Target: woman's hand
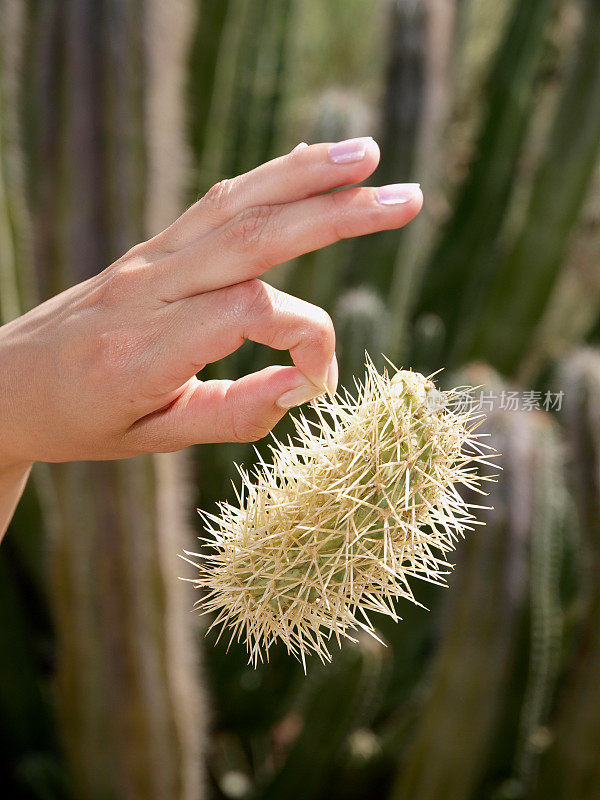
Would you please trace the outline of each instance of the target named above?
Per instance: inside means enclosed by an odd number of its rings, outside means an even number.
[[[322,309],[272,288],[257,278],[272,266],[345,238],[403,226],[419,212],[423,200],[417,184],[406,184],[388,188],[354,187],[327,194],[327,190],[365,180],[375,169],[379,159],[378,146],[370,137],[330,146],[324,143],[300,147],[243,175],[220,182],[163,232],[135,247],[101,273],[51,299],[0,329],[0,473],[26,475],[29,463],[123,458],[145,452],[172,451],[200,442],[257,440],[271,430],[287,409],[337,385],[334,332],[330,318]],[[247,339],[290,352],[295,366],[274,366],[232,381],[196,379],[195,373],[236,350]]]

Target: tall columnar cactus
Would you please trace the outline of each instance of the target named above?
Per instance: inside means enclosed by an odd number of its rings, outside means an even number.
[[[282,99],[285,68],[292,17],[295,5],[294,0],[261,0],[257,3],[246,0],[229,0],[222,27],[214,74],[210,105],[203,133],[203,149],[200,159],[200,188],[204,191],[212,183],[220,178],[246,171],[272,156],[277,134],[278,116]]]
[[[437,800],[440,796],[452,800],[465,800],[478,795],[500,718],[508,705],[503,700],[509,692],[522,615],[527,603],[529,563],[535,571],[543,567],[529,559],[540,557],[541,546],[529,553],[531,533],[543,525],[552,533],[562,521],[561,509],[557,508],[557,490],[562,488],[559,442],[553,420],[542,411],[504,412],[497,410],[489,415],[484,428],[491,436],[490,442],[500,451],[503,472],[489,494],[493,510],[485,514],[486,528],[461,543],[449,601],[440,633],[439,648],[409,748],[391,796],[395,800]],[[542,608],[538,598],[544,592],[538,579],[535,609],[536,635],[528,717],[524,726],[538,725],[546,706],[550,667],[546,661],[546,620],[553,626],[554,597]],[[503,390],[491,373],[480,369],[467,371],[467,380]],[[556,652],[553,627],[549,632],[553,658]],[[557,589],[551,580],[548,588]]]
[[[99,462],[56,465],[49,471],[37,464],[50,540],[50,587],[56,635],[56,702],[73,781],[73,794],[83,800],[199,799],[202,768],[199,747],[203,724],[198,699],[194,634],[174,554],[187,541],[183,518],[185,465],[177,455],[106,463]],[[2,112],[2,121],[18,119],[22,158],[19,168],[28,181],[36,275],[41,298],[92,275],[131,246],[171,221],[180,207],[182,127],[181,78],[190,9],[183,0],[168,8],[153,0],[130,2],[76,0],[72,3],[10,4],[11,13],[19,8],[29,21],[8,44],[20,53],[22,68],[8,113]],[[26,91],[28,115],[17,118]],[[15,205],[1,204],[0,214],[8,208],[13,225]],[[30,300],[19,290],[19,301],[24,309]]]
[[[476,306],[476,302],[487,283],[491,257],[507,213],[508,203],[517,173],[517,166],[536,99],[535,88],[542,56],[545,32],[560,0],[523,0],[514,4],[512,16],[494,59],[487,82],[486,105],[475,153],[468,176],[459,188],[452,215],[431,254],[424,280],[420,307],[423,311],[439,313],[449,333],[447,352],[458,348],[457,337]]]
[[[231,628],[231,638],[244,641],[254,664],[263,659],[277,640],[281,640],[289,652],[304,662],[306,654],[313,652],[326,661],[332,657],[328,645],[359,630],[375,633],[367,612],[380,612],[398,620],[395,599],[404,598],[416,603],[409,577],[443,585],[448,566],[447,555],[464,532],[473,528],[474,516],[456,489],[461,485],[480,491],[476,463],[485,461],[486,446],[479,444],[471,412],[451,409],[454,393],[439,393],[432,381],[415,372],[378,373],[369,359],[364,384],[359,385],[357,398],[318,400],[314,406],[318,420],[296,419],[297,442],[288,446],[275,442],[272,465],[262,462],[253,477],[240,468],[242,483],[236,507],[222,502],[219,515],[204,514],[213,552],[188,554],[201,559],[198,585],[209,592],[200,602],[205,611],[218,611],[212,627]]]
[[[400,54],[403,43],[398,42],[396,74],[391,63],[385,97],[390,100],[392,113],[388,112],[387,103],[383,108],[386,149],[398,150],[400,157],[388,174],[390,181],[410,180],[421,182],[427,199],[423,210],[397,240],[397,246],[387,279],[388,302],[393,311],[386,350],[395,361],[404,360],[409,350],[409,329],[414,303],[440,214],[444,212],[443,185],[448,154],[446,128],[452,105],[453,62],[456,57],[452,47],[456,40],[456,19],[461,5],[449,0],[427,0],[420,4],[401,2],[395,4],[400,14],[403,6],[405,17],[410,9],[418,9],[422,16],[418,35],[410,35],[413,66],[412,70],[403,69]],[[412,137],[394,125],[405,101],[405,94],[413,94],[413,103],[408,106],[414,130]]]
[[[529,791],[536,774],[540,755],[548,744],[547,727],[559,677],[561,652],[563,644],[563,610],[561,602],[561,585],[565,529],[570,511],[570,501],[567,493],[563,444],[557,424],[546,414],[527,412],[531,418],[535,441],[535,475],[531,497],[532,511],[530,523],[529,570],[529,659],[527,679],[520,717],[514,765],[514,786],[519,785],[524,795]]]
[[[349,733],[356,721],[361,702],[369,688],[370,666],[379,658],[368,646],[360,646],[355,650],[347,653],[335,664],[310,676],[310,683],[299,707],[292,709],[301,727],[297,736],[289,748],[284,762],[257,793],[261,800],[279,800],[283,797],[291,797],[302,785],[301,796],[307,800],[316,800],[322,796],[323,787],[335,771],[335,760],[339,757]]]
[[[521,381],[530,383],[551,360],[564,357],[576,343],[589,336],[597,342],[598,322],[600,315],[600,262],[597,257],[600,247],[600,167],[599,163],[580,217],[575,226],[564,267],[560,272],[544,315],[529,343],[526,355],[519,367]]]
[[[24,4],[1,1],[0,10],[3,20],[0,42],[1,47],[0,64],[0,323],[5,323],[22,313],[23,305],[32,300],[34,295],[32,283],[31,233],[30,222],[26,213],[25,186],[26,181],[18,115],[19,81],[24,65],[24,54],[19,46],[26,21]]]
[[[32,635],[27,609],[34,606],[31,596],[20,595],[19,578],[24,566],[20,561],[19,544],[28,533],[35,560],[39,557],[39,549],[43,539],[37,532],[20,530],[13,520],[0,557],[0,570],[2,574],[2,597],[0,604],[3,614],[0,640],[0,705],[2,753],[1,762],[7,791],[11,794],[17,781],[20,790],[25,785],[33,791],[31,768],[35,766],[30,754],[37,751],[39,774],[43,783],[45,750],[54,749],[55,737],[49,734],[52,724],[51,713],[45,700],[39,673],[41,659],[36,651],[36,636]],[[36,295],[30,278],[33,270],[30,221],[26,208],[26,181],[19,113],[20,83],[25,61],[22,44],[26,20],[25,4],[1,1],[0,13],[3,23],[0,27],[0,325],[20,315]],[[37,567],[37,587],[43,598],[45,585],[43,568]],[[26,501],[22,497],[19,510]]]
[[[600,4],[595,0],[584,0],[582,30],[578,38],[576,55],[564,87],[543,158],[534,181],[527,211],[521,218],[521,229],[513,245],[497,266],[485,300],[468,322],[462,321],[464,332],[464,347],[469,356],[486,359],[507,373],[514,372],[533,333],[542,316],[563,261],[573,227],[579,215],[600,156],[600,61],[597,56],[600,49]],[[558,198],[551,189],[559,184],[562,188]]]
[[[382,152],[377,177],[379,183],[395,182],[399,180],[408,180],[412,173],[425,100],[424,95],[427,17],[426,4],[396,0],[387,4],[386,35],[386,54],[387,58],[383,104],[381,110],[379,138]],[[387,292],[396,252],[398,236],[395,231],[380,232],[377,237],[360,239],[353,243],[350,269],[352,281],[364,280],[364,263],[369,262],[369,281],[379,292]]]
[[[581,618],[572,658],[566,669],[565,681],[557,703],[549,734],[550,745],[543,758],[536,790],[533,795],[537,799],[551,797],[557,800],[580,800],[600,796],[600,767],[597,756],[600,733],[600,699],[597,676],[600,669],[600,542],[598,538],[600,527],[600,353],[596,350],[584,349],[576,352],[564,361],[559,372],[559,384],[565,394],[565,420],[568,440],[572,489],[575,498],[581,531],[581,545],[584,549],[583,563],[586,567]]]

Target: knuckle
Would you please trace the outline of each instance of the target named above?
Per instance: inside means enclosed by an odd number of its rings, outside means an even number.
[[[234,414],[232,420],[232,424],[231,428],[233,432],[234,441],[242,443],[257,441],[265,437],[270,432],[270,427],[264,423],[261,423],[246,416],[239,416]]]
[[[139,242],[130,247],[126,252],[112,263],[113,264],[104,271],[107,272],[125,265],[145,266],[151,263],[157,250],[157,241],[160,235],[160,234],[147,240]]]
[[[245,250],[254,248],[260,245],[264,245],[268,235],[269,224],[272,217],[273,210],[271,206],[267,205],[253,207],[246,209],[235,217],[230,224],[229,229],[229,235],[231,242]]]
[[[266,285],[260,279],[251,279],[232,287],[232,291],[237,295],[234,302],[237,307],[239,307],[241,316],[252,319],[270,314],[273,309],[273,303],[271,293]]]
[[[343,192],[333,192],[328,195],[329,208],[328,210],[331,220],[333,232],[337,240],[342,240],[356,236],[356,213],[352,214],[352,209],[356,204],[356,198],[358,193],[351,190],[347,190]],[[360,211],[361,221],[367,220],[371,223],[372,208],[361,206]]]
[[[127,250],[120,260],[121,261],[134,262],[139,262],[148,263],[148,255],[152,248],[152,240],[148,240],[137,243]]]
[[[105,275],[100,288],[100,296],[102,305],[109,307],[117,306],[133,296],[138,294],[139,290],[139,281],[137,275],[137,269],[130,269],[121,267],[109,270]]]
[[[145,367],[150,363],[148,353],[155,334],[151,331],[135,330],[125,327],[116,327],[99,332],[91,354],[91,376],[98,382],[111,385],[118,385],[120,394],[124,388],[135,382],[141,368]]]
[[[375,229],[380,227],[382,219],[382,212],[384,212],[384,207],[379,202],[375,200],[373,195],[371,194],[366,202],[362,212],[362,219],[371,227]]]
[[[95,350],[94,359],[96,367],[95,372],[100,374],[104,380],[109,379],[120,379],[127,373],[130,359],[130,355],[127,341],[123,335],[117,331],[111,330],[99,334]]]
[[[201,200],[202,204],[216,212],[222,212],[227,210],[231,202],[231,197],[233,190],[236,185],[236,178],[225,178],[213,185],[207,192]]]
[[[218,437],[219,441],[244,443],[256,441],[267,435],[271,429],[267,419],[260,419],[242,404],[239,397],[235,397],[236,383],[232,382],[227,386],[219,385],[218,390],[221,401],[220,406],[220,411],[216,428],[219,433]]]

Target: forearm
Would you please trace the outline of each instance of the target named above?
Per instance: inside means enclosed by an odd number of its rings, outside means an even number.
[[[10,465],[0,465],[0,541],[1,541],[13,515],[18,502],[21,496],[31,469],[32,464],[12,464]]]

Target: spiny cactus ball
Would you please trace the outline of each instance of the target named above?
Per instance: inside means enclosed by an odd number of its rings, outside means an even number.
[[[272,464],[260,459],[253,475],[238,466],[243,482],[235,505],[219,503],[219,515],[203,513],[208,537],[203,537],[209,553],[187,553],[201,575],[192,581],[207,592],[200,602],[206,612],[218,612],[212,626],[231,629],[231,639],[244,640],[253,664],[268,657],[270,647],[279,639],[305,665],[305,655],[313,651],[323,660],[330,660],[330,642],[362,629],[376,636],[368,611],[375,611],[399,620],[394,601],[401,597],[417,603],[408,581],[412,577],[442,585],[451,566],[445,558],[458,539],[477,522],[456,487],[461,484],[481,493],[477,462],[485,462],[484,445],[474,431],[482,416],[457,407],[458,390],[439,392],[430,378],[409,370],[379,373],[368,358],[364,384],[357,383],[357,397],[321,397],[312,402],[315,420],[302,415],[295,419],[296,440],[271,444]]]

